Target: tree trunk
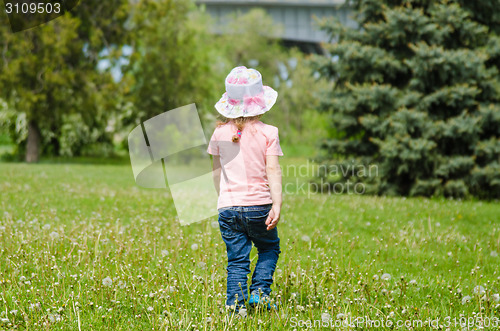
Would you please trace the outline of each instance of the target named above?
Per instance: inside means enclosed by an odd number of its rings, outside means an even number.
[[[39,128],[35,120],[30,120],[28,124],[28,133],[26,151],[26,156],[25,160],[29,163],[38,162],[39,158],[39,152],[41,140],[41,134]]]

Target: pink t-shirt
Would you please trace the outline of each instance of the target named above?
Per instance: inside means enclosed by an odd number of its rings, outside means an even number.
[[[274,155],[283,156],[279,141],[278,128],[265,124],[260,121],[246,123],[239,142],[233,143],[231,138],[237,133],[237,128],[231,121],[216,128],[212,136],[207,151],[210,155],[220,155],[221,169],[220,194],[218,200],[217,208],[233,206],[248,206],[268,204],[272,203],[266,170],[266,155]]]

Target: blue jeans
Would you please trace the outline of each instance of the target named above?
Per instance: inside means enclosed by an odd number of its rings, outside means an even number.
[[[248,298],[247,283],[247,276],[250,272],[250,252],[252,248],[252,241],[258,249],[258,260],[252,276],[252,282],[250,288],[250,293],[254,292],[259,293],[259,288],[264,295],[270,295],[273,276],[280,252],[280,241],[276,227],[268,231],[265,222],[269,214],[272,204],[267,205],[223,207],[219,209],[219,224],[222,238],[226,245],[228,259],[227,272],[227,299],[226,303],[228,306],[235,305],[238,310]]]

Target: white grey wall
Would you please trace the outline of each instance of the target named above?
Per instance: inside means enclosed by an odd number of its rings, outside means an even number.
[[[329,1],[312,1],[298,2],[294,5],[283,5],[284,2],[291,2],[289,1],[278,1],[274,0],[262,1],[255,1],[256,5],[249,5],[249,1],[240,1],[204,0],[197,3],[204,3],[208,12],[215,20],[215,32],[220,33],[224,33],[224,17],[240,10],[243,14],[252,8],[260,7],[267,11],[276,23],[282,24],[284,28],[282,39],[293,41],[317,43],[317,42],[328,41],[328,37],[324,32],[319,30],[313,17],[316,17],[320,19],[324,17],[335,16],[344,24],[351,26],[356,26],[355,22],[349,18],[351,14],[349,10],[338,5],[333,5],[325,6],[324,3]],[[335,3],[340,2],[335,0],[330,2]],[[313,5],[313,2],[323,3]],[[268,4],[272,2],[276,4]]]

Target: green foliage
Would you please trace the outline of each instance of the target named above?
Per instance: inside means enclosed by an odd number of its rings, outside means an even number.
[[[333,20],[323,22],[323,28],[339,41],[327,46],[334,60],[329,57],[316,58],[315,65],[317,70],[335,84],[329,96],[322,101],[322,109],[332,111],[331,126],[339,130],[339,134],[321,145],[332,159],[342,154],[363,165],[374,164],[380,167],[380,178],[358,178],[354,180],[376,183],[374,193],[387,194],[464,197],[472,195],[483,198],[500,198],[500,161],[498,157],[500,148],[500,84],[499,77],[500,41],[496,33],[500,20],[498,15],[487,12],[493,2],[500,6],[499,1],[484,1],[483,7],[460,1],[386,1],[356,0],[351,3],[357,11],[359,29],[350,29]],[[345,182],[346,178],[331,181],[332,186],[337,181]]]
[[[104,58],[101,53],[104,48],[112,49],[114,45],[123,43],[127,38],[123,25],[128,16],[128,1],[119,0],[107,1],[88,0],[83,2],[72,11],[55,20],[35,28],[15,34],[10,32],[5,16],[1,16],[0,33],[0,47],[4,50],[0,62],[2,69],[0,73],[0,96],[9,104],[9,113],[4,113],[5,124],[10,126],[11,137],[18,145],[18,152],[22,153],[25,149],[28,123],[41,135],[41,153],[53,155],[76,155],[85,153],[84,146],[91,144],[110,144],[112,137],[105,129],[117,105],[117,86],[112,79],[110,73],[97,70],[97,63]],[[23,118],[24,129],[17,128]],[[111,62],[116,54],[109,55]],[[70,132],[77,127],[79,131]]]
[[[134,50],[130,60],[130,64],[126,70],[126,77],[129,81],[130,93],[136,110],[129,121],[136,123],[140,120],[145,120],[164,112],[191,103],[195,103],[201,108],[206,108],[210,100],[214,98],[216,78],[213,73],[213,63],[217,61],[215,49],[208,41],[210,37],[208,29],[207,16],[196,10],[192,2],[187,0],[178,1],[170,0],[155,1],[151,0],[142,0],[135,5],[131,24],[133,31],[133,39],[131,45]]]

